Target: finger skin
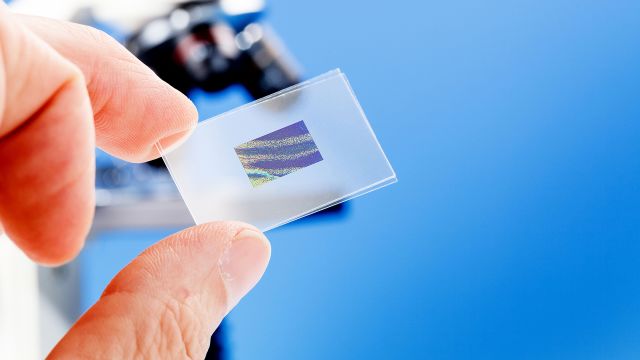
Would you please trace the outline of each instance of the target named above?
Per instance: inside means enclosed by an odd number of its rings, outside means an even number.
[[[42,39],[81,69],[86,79],[94,113],[98,146],[111,154],[126,160],[136,162],[145,161],[158,157],[155,143],[160,141],[163,148],[169,147],[182,139],[193,130],[197,122],[197,111],[189,99],[163,81],[150,69],[112,38],[101,31],[87,26],[45,18],[20,15],[19,20]]]
[[[203,359],[208,348],[210,336],[234,304],[228,297],[228,283],[220,269],[220,260],[228,246],[243,229],[253,228],[245,224],[233,222],[219,222],[194,227],[172,236],[151,247],[134,260],[114,278],[99,300],[74,326],[49,355],[49,359],[84,358],[125,359],[180,359],[184,358]],[[263,273],[270,257],[270,246],[266,239],[255,242],[261,254],[247,266],[255,266],[256,281]]]
[[[0,8],[0,62],[1,98],[5,99],[0,119],[0,222],[11,239],[31,258],[44,264],[59,264],[72,258],[81,248],[93,217],[94,201],[94,132],[91,107],[82,74],[77,67],[65,59],[14,19],[3,4]]]
[[[41,18],[18,16],[10,13],[4,4],[0,3],[0,222],[14,241],[29,257],[43,264],[56,265],[71,260],[81,247],[93,217],[94,149],[96,143],[110,153],[130,161],[143,161],[158,157],[155,144],[159,142],[165,148],[183,139],[196,125],[197,113],[192,103],[184,96],[162,81],[125,49],[104,33],[88,27]]]

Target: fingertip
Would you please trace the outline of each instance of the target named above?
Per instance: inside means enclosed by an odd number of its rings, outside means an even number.
[[[239,303],[242,298],[259,282],[265,272],[271,257],[271,245],[267,237],[255,226],[240,221],[218,221],[201,225],[194,228],[197,233],[185,233],[205,248],[214,246],[218,248],[218,269],[226,295],[226,314]]]
[[[194,292],[202,292],[214,300],[215,307],[224,314],[233,306],[252,288],[262,275],[270,258],[271,250],[269,241],[258,229],[251,225],[233,221],[219,221],[194,226],[165,238],[143,252],[113,280],[105,290],[104,295],[123,289],[130,291],[139,291],[144,288],[158,289],[175,294],[176,289],[189,289]]]
[[[229,311],[256,285],[263,275],[269,262],[271,254],[271,247],[269,242],[263,233],[252,227],[246,227],[236,234],[226,247],[224,252],[219,261],[220,269],[227,291],[228,299],[227,311]]]
[[[87,209],[80,220],[66,226],[61,226],[61,221],[55,220],[48,224],[43,224],[45,230],[37,232],[27,233],[24,238],[11,238],[20,247],[27,257],[42,266],[53,267],[63,265],[76,258],[85,245],[85,240],[90,231],[90,226],[93,215],[93,209]]]
[[[95,209],[94,196],[87,196],[83,202],[74,204],[76,211],[66,210],[71,208],[68,201],[61,198],[57,201],[60,206],[60,213],[46,211],[42,211],[43,214],[48,212],[49,214],[38,221],[30,223],[31,229],[22,228],[15,232],[22,237],[12,239],[29,258],[40,265],[52,267],[63,265],[76,258],[85,245],[86,239],[90,232]]]
[[[172,132],[159,140],[162,146],[168,148],[179,142],[184,140],[195,128],[198,122],[198,112],[196,107],[192,101],[186,96],[174,88],[167,84],[166,100],[163,102],[164,110],[162,113],[164,116],[164,121],[172,125]]]
[[[57,248],[48,248],[44,251],[30,251],[32,252],[25,251],[25,254],[33,261],[43,266],[50,267],[55,267],[67,264],[68,263],[77,257],[84,246],[86,233],[71,241],[59,241]],[[47,242],[52,240],[43,240]]]
[[[178,107],[177,116],[183,119],[177,121],[182,125],[178,131],[162,138],[155,144],[151,150],[151,157],[156,158],[172,151],[187,141],[187,140],[196,128],[198,121],[198,113],[194,104],[187,98],[181,94],[183,99]]]
[[[129,122],[120,129],[120,134],[116,135],[118,131],[109,125],[114,121],[107,121],[101,116],[100,124],[97,128],[99,146],[112,155],[134,163],[146,162],[157,158],[184,143],[195,129],[198,122],[198,113],[196,107],[187,97],[158,78],[154,82],[161,83],[160,88],[152,91],[144,91],[138,90],[136,95],[141,102],[133,102],[126,117],[131,117],[133,113],[138,113],[133,122]],[[110,119],[114,118],[113,114],[109,114]],[[111,133],[110,137],[105,135]]]
[[[198,114],[194,105],[185,95],[168,84],[120,44],[105,33],[90,27],[47,19],[30,17],[23,17],[22,21],[58,51],[77,65],[83,72],[87,80],[87,86],[94,112],[97,145],[108,153],[131,162],[144,162],[157,158],[160,154],[156,148],[159,143],[163,148],[171,147],[185,139],[197,124]]]

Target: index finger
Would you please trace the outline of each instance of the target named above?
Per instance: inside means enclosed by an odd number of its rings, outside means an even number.
[[[163,148],[171,147],[188,135],[197,123],[197,111],[189,99],[162,80],[151,70],[115,40],[101,31],[87,26],[39,17],[20,15],[20,21],[61,54],[80,68],[85,77],[94,115],[96,134],[96,144],[108,153],[128,161],[140,162],[159,157],[155,145],[158,141]]]

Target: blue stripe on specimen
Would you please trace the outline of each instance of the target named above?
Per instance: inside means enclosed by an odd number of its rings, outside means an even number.
[[[241,162],[248,177],[254,187],[261,185],[323,160],[321,155],[306,126],[302,120],[293,124],[242,144],[235,147],[235,151]]]

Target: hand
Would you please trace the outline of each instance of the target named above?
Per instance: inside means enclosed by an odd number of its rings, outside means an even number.
[[[46,19],[14,15],[0,2],[0,226],[29,257],[42,264],[55,265],[71,260],[81,249],[93,218],[94,198],[94,150],[95,144],[113,155],[131,161],[145,161],[158,156],[154,144],[158,142],[164,147],[173,146],[189,134],[196,124],[197,112],[188,99],[155,76],[153,72],[105,34],[89,27]],[[243,223],[225,222],[193,227],[167,238],[145,251],[114,278],[100,299],[73,327],[50,354],[50,358],[203,358],[207,350],[210,335],[233,306],[252,288],[262,275],[270,258],[270,244],[257,229]]]

